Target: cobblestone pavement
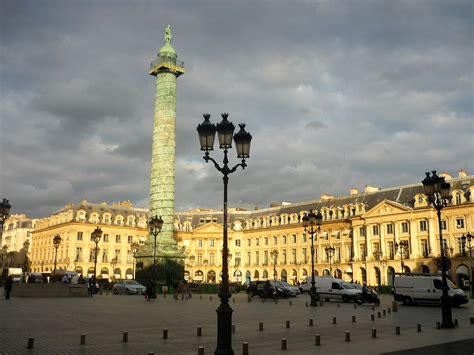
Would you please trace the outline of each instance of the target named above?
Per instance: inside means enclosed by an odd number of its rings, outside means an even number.
[[[198,346],[204,346],[205,354],[213,354],[216,342],[216,309],[220,301],[216,295],[195,295],[188,301],[176,301],[170,296],[146,302],[141,296],[98,295],[91,298],[14,298],[8,301],[0,299],[0,354],[149,354],[197,354]],[[233,347],[236,354],[242,354],[242,342],[249,342],[249,354],[377,354],[474,338],[474,325],[469,325],[469,318],[474,316],[474,303],[453,310],[453,318],[458,320],[459,328],[437,330],[434,324],[442,318],[440,307],[398,306],[398,312],[389,314],[387,310],[391,304],[393,298],[382,295],[382,304],[373,311],[371,304],[354,307],[353,303],[326,302],[323,307],[310,308],[304,305],[310,300],[306,294],[290,300],[281,300],[278,304],[268,301],[263,303],[256,297],[249,304],[245,293],[232,296],[233,322],[236,326],[236,332],[233,336]],[[28,337],[34,337],[34,349],[26,350]],[[126,344],[122,342],[122,331],[129,331],[129,340]],[[281,350],[281,338],[287,338],[288,350]],[[320,334],[322,346],[315,346],[315,334]],[[86,334],[86,345],[80,345],[80,334]],[[345,331],[350,331],[351,341],[345,342]],[[202,336],[195,335],[197,326],[202,326]],[[168,328],[168,339],[162,339],[162,331]],[[377,339],[371,337],[373,327],[377,328]],[[401,334],[395,335],[395,326],[400,326]],[[471,355],[474,351],[467,346],[465,353]],[[264,329],[259,332],[259,322],[264,322]],[[416,329],[418,323],[422,325],[422,331],[418,333]],[[314,327],[309,326],[309,318],[314,319]],[[286,328],[286,320],[290,320],[290,328]],[[352,322],[352,316],[356,316],[356,322]],[[370,320],[373,313],[376,320]],[[336,316],[336,324],[332,323]]]

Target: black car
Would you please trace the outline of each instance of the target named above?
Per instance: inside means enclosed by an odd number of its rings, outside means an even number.
[[[263,297],[268,298],[269,296],[265,290],[265,285],[267,281],[251,281],[246,291],[251,297],[259,295],[262,299]],[[278,283],[274,281],[269,281],[271,286],[273,290],[276,290],[278,298],[284,298],[291,297],[291,291],[288,289],[283,287]]]

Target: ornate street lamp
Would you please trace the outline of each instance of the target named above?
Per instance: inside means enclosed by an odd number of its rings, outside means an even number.
[[[156,298],[156,239],[159,233],[160,233],[164,222],[162,218],[157,216],[152,216],[148,222],[149,232],[153,235],[154,239],[153,256],[153,271],[152,278],[153,288],[153,292],[151,298]]]
[[[274,273],[273,271],[274,277],[275,282],[277,279],[277,274],[276,267],[279,254],[279,251],[275,249],[273,250],[272,250],[270,254],[273,258],[274,262]]]
[[[136,259],[136,255],[138,251],[140,246],[138,242],[132,242],[130,247],[131,247],[130,251],[133,257],[133,271],[132,269],[133,275],[134,280],[135,278],[135,269]]]
[[[54,270],[53,274],[55,275],[56,274],[57,256],[57,251],[59,247],[62,240],[61,236],[58,234],[56,234],[53,239],[53,245],[55,249],[54,266]]]
[[[314,213],[313,209],[309,214],[304,214],[306,215],[302,217],[304,230],[310,234],[311,238],[311,272],[312,280],[311,278],[310,299],[311,297],[310,306],[315,308],[317,305],[315,281],[314,264],[314,237],[316,233],[320,231],[320,226],[321,228],[323,216],[320,212]]]
[[[101,231],[100,227],[96,227],[96,228],[91,234],[93,242],[95,243],[95,247],[94,268],[94,278],[96,278],[97,257],[98,255],[98,245],[102,236],[102,229]]]
[[[442,294],[441,298],[442,312],[442,317],[441,328],[453,328],[454,324],[452,320],[452,315],[451,302],[448,293],[449,288],[447,284],[447,271],[451,266],[451,262],[444,251],[444,245],[442,235],[442,231],[441,210],[446,206],[447,206],[451,198],[451,185],[445,181],[444,177],[439,177],[436,173],[436,171],[432,171],[431,176],[428,171],[425,178],[422,182],[425,194],[428,198],[429,203],[436,209],[438,218],[440,245],[440,257],[437,263],[438,268],[441,269],[442,277]]]
[[[3,245],[2,248],[2,268],[4,268],[5,267],[7,255],[8,247],[7,245]]]
[[[325,249],[326,254],[329,259],[330,267],[330,275],[333,276],[332,273],[332,256],[333,256],[335,252],[335,248],[331,246],[326,246]]]
[[[469,266],[470,286],[470,297],[474,299],[474,282],[473,273],[472,254],[472,250],[474,247],[472,244],[472,241],[473,237],[468,231],[467,235],[464,235],[461,237],[463,249],[463,256],[465,256],[465,249],[469,249]]]
[[[227,120],[229,114],[223,113],[221,122],[215,125],[210,122],[210,114],[203,114],[204,122],[198,125],[197,129],[201,146],[201,150],[205,152],[204,159],[207,162],[212,161],[216,169],[223,174],[224,192],[223,231],[222,282],[220,289],[219,296],[221,303],[217,310],[218,319],[217,330],[217,346],[214,354],[234,354],[232,347],[232,334],[231,330],[232,322],[232,309],[229,304],[230,295],[229,288],[228,261],[227,214],[227,187],[230,174],[236,171],[239,166],[243,169],[247,166],[246,159],[249,158],[250,146],[252,137],[251,134],[245,131],[245,124],[240,124],[240,131],[234,135],[235,127],[233,123]],[[213,150],[216,130],[218,135],[219,147],[224,153],[223,166],[221,167],[214,159],[209,156],[209,152]],[[231,169],[228,165],[228,150],[232,148],[232,137],[236,146],[237,156],[242,161]]]
[[[3,228],[4,221],[5,222],[8,217],[10,212],[11,206],[9,203],[9,200],[3,198],[3,200],[0,204],[0,224]]]
[[[401,262],[401,271],[403,274],[404,270],[404,266],[403,257],[407,252],[409,247],[408,242],[409,241],[400,241],[400,243],[395,242],[394,246],[395,250],[395,253],[399,253],[400,254]]]

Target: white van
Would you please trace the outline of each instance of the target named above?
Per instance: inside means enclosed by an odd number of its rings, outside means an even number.
[[[331,299],[341,300],[344,302],[354,301],[361,292],[362,291],[351,284],[339,279],[331,277],[330,276],[326,277],[315,276],[315,282],[317,301],[321,298],[325,299],[327,301]],[[301,286],[302,292],[309,292],[310,290],[312,277],[308,275],[306,282]]]
[[[407,305],[414,303],[441,303],[442,289],[442,277],[438,274],[402,274],[395,276],[393,289],[394,299]],[[448,279],[447,282],[449,288],[448,292],[452,305],[456,306],[467,303],[469,300],[466,294],[462,290],[458,288]]]

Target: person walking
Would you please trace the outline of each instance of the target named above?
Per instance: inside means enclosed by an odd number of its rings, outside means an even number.
[[[144,296],[146,301],[150,301],[150,297],[153,291],[152,283],[150,282],[148,282]]]
[[[5,284],[5,299],[8,300],[10,299],[10,294],[12,290],[13,286],[13,277],[14,276],[10,275],[7,280]]]
[[[92,297],[93,295],[95,284],[94,277],[92,277],[89,279],[88,288],[88,293],[89,297]]]

